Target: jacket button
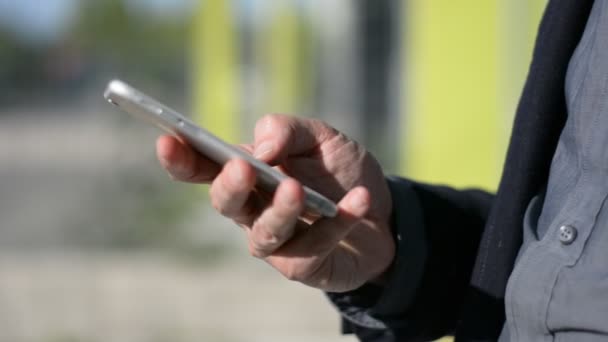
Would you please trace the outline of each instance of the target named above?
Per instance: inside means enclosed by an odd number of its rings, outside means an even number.
[[[564,225],[559,228],[559,238],[560,242],[564,245],[568,245],[572,243],[576,239],[577,235],[577,230],[575,227],[568,225]]]

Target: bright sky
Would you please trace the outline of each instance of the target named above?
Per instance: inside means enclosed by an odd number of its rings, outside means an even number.
[[[0,0],[0,25],[15,31],[29,40],[49,40],[55,38],[67,25],[78,0],[44,0],[44,2],[33,0]]]

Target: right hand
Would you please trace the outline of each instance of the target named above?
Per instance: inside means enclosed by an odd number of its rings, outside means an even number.
[[[233,220],[243,228],[248,237],[250,254],[263,259],[289,279],[331,292],[340,292],[354,289],[369,281],[377,280],[386,271],[394,256],[394,243],[389,226],[389,218],[392,208],[391,198],[382,170],[372,155],[355,142],[321,121],[280,115],[269,115],[258,121],[255,131],[255,143],[240,146],[259,159],[280,169],[291,177],[280,184],[272,198],[260,195],[255,189],[255,170],[243,160],[231,160],[222,168],[201,155],[175,137],[162,135],[157,142],[157,152],[160,163],[175,180],[196,183],[211,183],[210,196],[214,207],[223,215]],[[306,223],[300,219],[304,208],[303,184],[338,202],[339,212],[336,218],[322,218],[313,223]]]

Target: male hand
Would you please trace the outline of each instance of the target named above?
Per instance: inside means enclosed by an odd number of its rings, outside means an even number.
[[[215,209],[241,226],[247,234],[250,254],[265,260],[287,278],[327,291],[340,292],[354,289],[369,281],[377,280],[386,270],[394,257],[394,243],[389,227],[389,217],[392,209],[391,197],[382,171],[374,157],[358,144],[321,121],[280,115],[268,115],[258,121],[255,130],[255,144],[240,146],[259,159],[276,167],[291,177],[281,183],[273,196],[265,196],[255,190],[255,170],[243,160],[231,160],[223,168],[197,153],[186,144],[171,136],[161,136],[157,142],[157,154],[160,162],[173,179],[196,183],[211,183],[210,196]],[[312,223],[301,219],[304,208],[304,193],[301,185],[306,185],[338,203],[339,212],[336,218],[322,218]]]

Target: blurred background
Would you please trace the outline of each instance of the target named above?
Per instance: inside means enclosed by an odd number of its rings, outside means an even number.
[[[72,342],[86,341],[354,341],[339,335],[339,318],[320,292],[284,280],[263,263],[248,257],[241,232],[209,209],[204,188],[170,182],[154,159],[154,141],[159,132],[118,112],[102,100],[102,91],[110,78],[121,78],[191,116],[201,124],[234,143],[250,139],[255,121],[265,113],[285,113],[322,118],[370,148],[388,172],[458,187],[478,186],[492,191],[497,186],[515,107],[524,81],[544,0],[299,0],[0,0],[0,341]]]

